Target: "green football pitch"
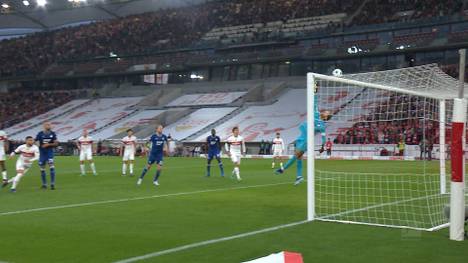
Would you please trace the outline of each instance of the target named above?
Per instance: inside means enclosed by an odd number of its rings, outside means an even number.
[[[154,170],[150,171],[140,187],[136,186],[137,177],[121,177],[121,158],[111,157],[95,157],[99,175],[80,177],[77,157],[60,157],[56,159],[57,173],[57,191],[41,190],[39,172],[36,166],[23,178],[15,195],[4,188],[0,193],[0,262],[134,262],[126,259],[136,259],[140,262],[242,262],[284,250],[302,253],[306,262],[468,262],[468,242],[449,242],[447,229],[432,232],[317,221],[272,230],[276,227],[303,221],[306,217],[306,183],[293,187],[294,169],[282,175],[274,175],[269,160],[244,160],[241,169],[242,183],[230,179],[231,163],[225,160],[227,178],[221,178],[217,167],[212,168],[212,178],[204,178],[205,160],[198,158],[165,158],[165,167],[158,188],[152,185]],[[383,161],[329,161],[317,161],[317,169],[340,172],[367,172],[372,173],[420,171],[422,164],[417,162]],[[137,176],[146,160],[139,157],[134,168]],[[437,172],[437,161],[426,165],[426,173]],[[330,207],[345,207],[346,200],[336,199]],[[9,176],[13,175],[14,161],[7,161]],[[272,231],[255,232],[266,228]],[[368,202],[378,202],[369,197]]]

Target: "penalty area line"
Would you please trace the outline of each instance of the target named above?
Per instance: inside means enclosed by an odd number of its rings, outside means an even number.
[[[5,212],[0,213],[0,217],[5,216],[22,214],[36,212],[65,209],[70,208],[83,207],[99,205],[118,203],[151,199],[169,197],[182,196],[200,194],[236,190],[260,188],[290,184],[290,182],[283,182],[281,183],[263,184],[247,186],[218,188],[203,190],[187,192],[172,193],[157,195],[128,198],[108,200],[91,202],[80,203],[64,205],[56,206],[44,207],[28,209],[15,211]]]
[[[222,242],[243,238],[256,235],[275,231],[296,226],[310,222],[310,221],[305,220],[301,221],[282,225],[277,226],[244,233],[225,237],[203,241],[172,248],[170,249],[158,251],[151,253],[139,256],[128,258],[113,262],[114,263],[130,263],[148,259],[182,251],[209,245]]]

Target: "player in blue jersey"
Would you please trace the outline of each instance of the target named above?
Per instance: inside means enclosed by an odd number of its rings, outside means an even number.
[[[206,176],[208,177],[210,176],[210,172],[211,162],[215,157],[218,162],[219,168],[220,168],[221,176],[224,177],[224,172],[223,165],[221,159],[221,141],[220,137],[216,135],[216,131],[217,130],[213,129],[211,131],[211,135],[207,137],[207,142],[206,140],[208,152],[207,159],[207,171]]]
[[[56,134],[51,130],[51,126],[50,122],[45,122],[43,125],[43,131],[39,132],[36,136],[35,140],[39,147],[40,152],[39,163],[41,174],[42,185],[41,189],[47,189],[47,182],[46,173],[45,169],[47,164],[49,166],[50,174],[50,189],[55,191],[55,181],[56,173],[54,163],[54,148],[58,146],[58,142]]]
[[[157,186],[160,185],[158,181],[162,171],[163,162],[163,158],[164,154],[168,152],[167,136],[163,134],[163,126],[159,125],[156,129],[156,133],[152,135],[149,142],[151,143],[151,149],[148,156],[148,160],[147,164],[143,170],[141,175],[137,182],[137,185],[141,185],[143,179],[145,175],[150,169],[152,165],[156,163],[157,167],[157,171],[153,180],[153,184]]]
[[[304,154],[307,150],[307,122],[302,122],[299,127],[300,132],[300,136],[296,139],[295,144],[295,152],[294,156],[290,159],[288,161],[284,167],[277,170],[276,171],[277,174],[281,174],[292,165],[296,162],[296,175],[295,186],[303,182],[302,169],[303,165],[302,158]],[[326,126],[325,121],[330,119],[330,113],[327,111],[320,112],[318,105],[318,98],[316,94],[314,97],[314,129],[315,133],[320,133],[322,138],[322,146],[320,150],[323,153],[323,148],[326,141],[326,136],[325,132],[326,130]],[[316,84],[316,88],[315,93],[318,93],[318,84]]]

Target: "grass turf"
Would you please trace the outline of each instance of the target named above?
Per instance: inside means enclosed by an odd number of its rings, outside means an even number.
[[[306,183],[297,187],[291,186],[294,178],[292,169],[286,175],[273,176],[269,160],[243,160],[241,174],[244,179],[240,184],[228,178],[220,178],[218,168],[212,168],[212,178],[204,178],[205,164],[203,159],[177,158],[167,158],[159,187],[151,185],[154,170],[150,171],[140,188],[136,186],[136,178],[120,176],[121,163],[119,158],[99,157],[95,159],[99,175],[80,177],[76,157],[61,157],[56,160],[58,174],[56,191],[39,190],[40,180],[37,167],[33,168],[23,179],[16,194],[9,194],[5,188],[0,194],[0,223],[2,227],[0,234],[1,245],[0,262],[110,262],[202,241],[224,237],[303,220],[306,216]],[[305,262],[376,262],[400,262],[466,262],[468,255],[468,246],[466,242],[450,242],[447,237],[447,229],[430,233],[417,231],[321,222],[314,222],[294,227],[240,239],[223,242],[148,259],[143,262],[240,262],[283,250],[290,250],[303,253]],[[339,172],[390,172],[419,173],[423,168],[420,162],[356,161],[319,161],[318,169]],[[54,209],[5,214],[8,212],[51,207],[58,207]],[[138,159],[135,166],[136,176],[140,172],[145,159]],[[427,172],[436,171],[437,165],[435,161],[426,167]],[[232,167],[226,160],[227,175]],[[8,168],[14,168],[14,162],[8,161]]]

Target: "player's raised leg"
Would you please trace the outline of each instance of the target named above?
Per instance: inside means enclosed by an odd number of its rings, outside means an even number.
[[[0,162],[0,169],[2,172],[1,171],[2,177],[2,181],[7,181],[8,179],[7,172],[5,164],[5,162],[6,161],[2,160]]]
[[[21,170],[17,170],[17,172],[16,176],[9,180],[8,179],[8,183],[11,183],[12,185],[10,189],[11,192],[16,192],[16,189],[19,183],[25,172],[24,170],[20,169]]]
[[[154,161],[150,159],[152,157],[150,156],[148,160],[148,162],[143,169],[141,174],[137,182],[137,185],[141,185],[142,182],[146,174],[151,168],[151,167],[154,162]]]

